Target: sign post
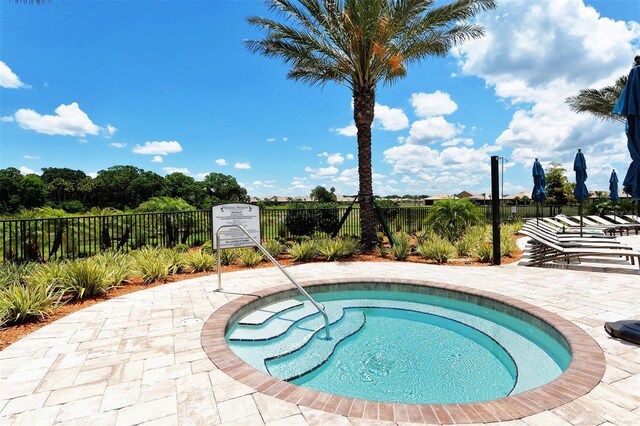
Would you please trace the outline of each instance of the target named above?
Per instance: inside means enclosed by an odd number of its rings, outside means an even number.
[[[243,227],[256,241],[260,242],[260,230],[259,207],[247,204],[225,204],[212,207],[212,246],[214,250],[218,249],[216,235],[221,227],[227,225],[238,225]],[[223,229],[220,233],[220,249],[246,247],[255,246],[254,242],[238,228],[230,227]]]

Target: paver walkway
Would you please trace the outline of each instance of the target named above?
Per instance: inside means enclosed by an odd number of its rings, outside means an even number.
[[[224,292],[216,292],[216,275],[152,288],[101,303],[72,314],[29,335],[0,353],[0,424],[32,425],[65,424],[93,425],[174,424],[216,424],[283,425],[312,424],[343,425],[368,423],[298,406],[266,396],[236,382],[214,367],[201,348],[200,333],[203,324],[181,325],[182,320],[194,318],[207,319],[213,311],[237,296],[288,281],[274,267],[223,274]],[[511,296],[556,313],[587,331],[604,349],[608,366],[601,383],[589,394],[559,408],[510,423],[524,425],[596,425],[603,424],[640,425],[640,347],[610,338],[602,328],[605,321],[640,318],[640,276],[506,265],[499,267],[456,267],[390,262],[386,263],[315,263],[289,267],[288,271],[299,281],[333,278],[380,277],[420,279],[473,287]],[[640,239],[636,237],[626,241],[640,247]]]

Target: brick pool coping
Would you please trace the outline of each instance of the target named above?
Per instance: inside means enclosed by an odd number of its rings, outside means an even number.
[[[379,402],[339,396],[295,385],[266,374],[247,364],[230,349],[225,340],[228,325],[253,306],[271,304],[279,293],[296,291],[292,284],[280,285],[238,297],[216,310],[205,323],[201,333],[201,344],[209,359],[221,370],[232,378],[266,395],[299,405],[348,417],[401,422],[426,423],[483,423],[514,420],[551,410],[574,400],[590,392],[600,381],[605,371],[606,363],[602,349],[587,333],[569,321],[555,314],[517,299],[490,292],[454,285],[418,280],[366,278],[311,281],[300,284],[311,293],[321,291],[323,287],[332,287],[350,283],[368,284],[430,288],[445,293],[458,293],[496,301],[503,305],[520,310],[552,326],[567,342],[572,354],[571,364],[558,378],[537,388],[495,400],[472,403],[448,404],[412,404]]]

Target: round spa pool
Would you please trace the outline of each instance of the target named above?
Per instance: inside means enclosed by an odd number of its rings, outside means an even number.
[[[330,338],[326,338],[323,318],[310,302],[289,286],[267,290],[232,301],[209,319],[203,330],[203,345],[216,365],[248,385],[277,397],[305,405],[305,396],[314,395],[316,405],[321,398],[315,395],[328,395],[322,404],[326,412],[335,395],[341,400],[377,402],[381,410],[385,403],[404,404],[445,404],[449,407],[463,407],[479,403],[491,400],[493,405],[516,398],[520,404],[518,415],[509,414],[504,418],[518,418],[524,414],[545,410],[535,399],[546,395],[543,389],[550,389],[547,400],[558,404],[585,392],[596,384],[604,369],[604,362],[595,343],[578,328],[555,315],[518,301],[482,292],[428,283],[368,282],[315,283],[306,287],[313,298],[324,306],[330,322]],[[572,389],[569,380],[576,363],[582,364],[583,355],[572,350],[575,344],[588,350],[589,374],[595,378],[593,384],[586,384],[587,379]],[[568,331],[577,335],[566,339]]]

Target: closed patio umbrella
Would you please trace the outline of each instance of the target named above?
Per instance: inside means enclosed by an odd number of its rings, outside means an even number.
[[[640,117],[638,117],[640,113],[640,55],[635,57],[635,65],[630,71],[627,82],[613,110],[614,114],[625,116],[627,119],[626,123],[627,145],[632,161],[623,182],[623,190],[632,197],[636,201],[640,200]]]
[[[532,172],[533,177],[534,185],[531,198],[536,202],[536,215],[537,223],[538,225],[539,211],[539,204],[546,200],[547,196],[545,191],[546,185],[546,179],[544,170],[541,165],[537,158],[536,158],[533,165]]]
[[[640,210],[640,94],[640,54],[634,58],[634,65],[629,74],[627,82],[613,110],[614,114],[626,116],[626,123],[627,145],[632,161],[623,182],[623,190],[635,200]],[[640,345],[640,319],[630,319],[613,322],[606,322],[604,328],[611,335]]]
[[[616,202],[619,198],[618,191],[618,178],[614,168],[613,168],[609,181],[609,187],[610,193],[609,198],[613,203],[614,215],[615,217],[615,208]]]
[[[583,201],[588,198],[588,191],[585,182],[587,180],[586,163],[584,156],[579,148],[574,161],[574,169],[576,176],[576,186],[573,192],[574,197],[579,201],[580,229],[580,235],[582,238],[583,224]]]

